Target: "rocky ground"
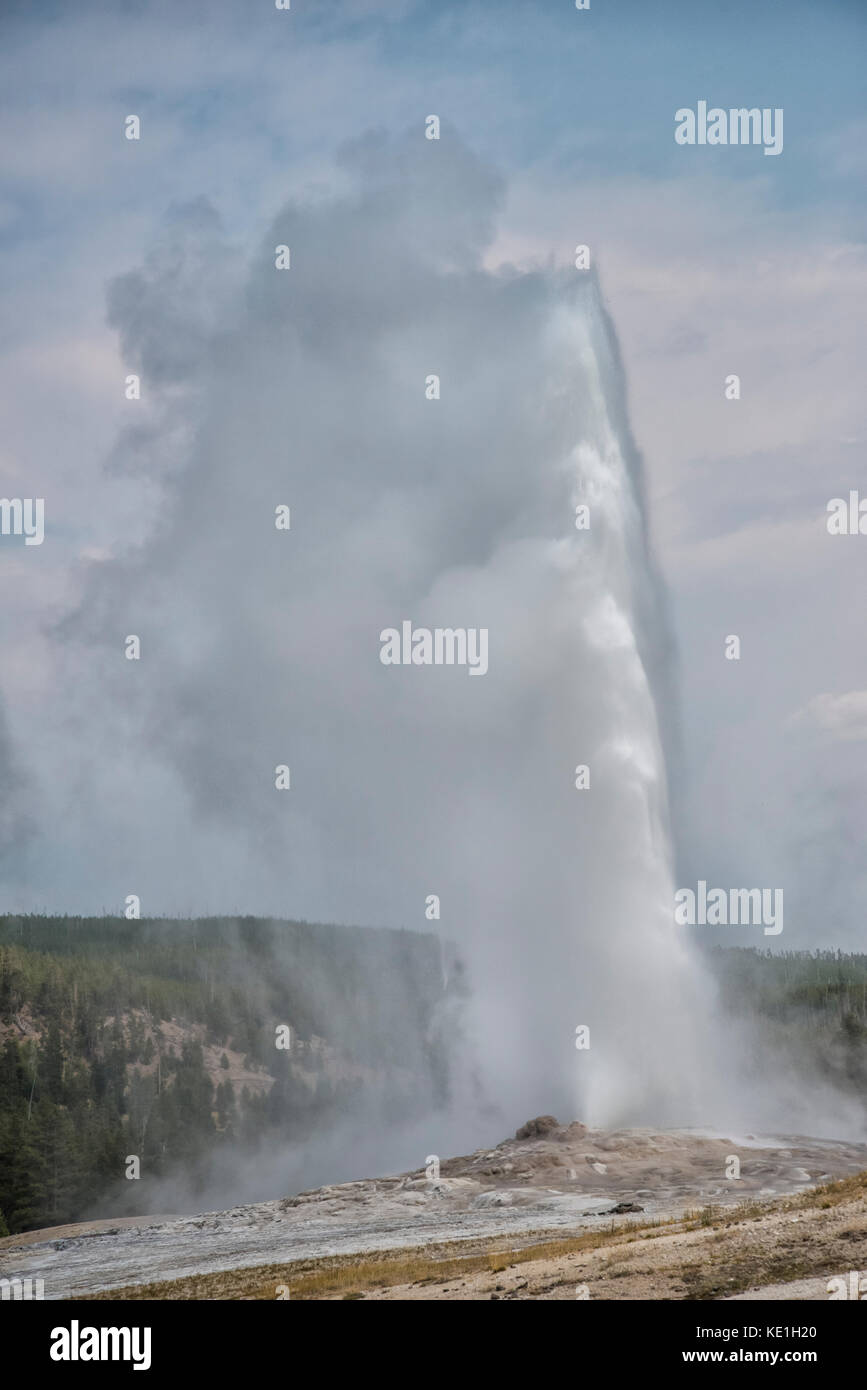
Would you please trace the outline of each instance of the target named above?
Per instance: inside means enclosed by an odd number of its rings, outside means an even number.
[[[867,1266],[867,1176],[867,1145],[802,1138],[720,1137],[698,1132],[598,1131],[540,1116],[495,1148],[440,1162],[438,1176],[412,1173],[336,1185],[260,1204],[200,1216],[89,1223],[0,1240],[0,1276],[42,1278],[47,1299],[100,1296],[194,1298],[357,1297],[389,1299],[476,1298],[722,1298],[777,1283],[810,1282],[796,1297],[827,1297],[827,1277]]]

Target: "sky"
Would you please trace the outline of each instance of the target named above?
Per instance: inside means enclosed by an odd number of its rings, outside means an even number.
[[[312,623],[300,648],[286,631],[296,592],[253,528],[250,507],[269,508],[284,477],[295,507],[334,505],[334,536],[307,560],[347,606],[352,574],[411,573],[420,515],[439,519],[439,582],[457,591],[511,505],[548,346],[532,306],[549,302],[533,277],[569,272],[576,244],[587,244],[622,357],[632,432],[643,459],[648,524],[675,635],[678,745],[669,749],[678,883],[785,889],[786,933],[772,941],[747,930],[725,939],[752,946],[865,949],[863,842],[867,827],[867,657],[861,608],[867,540],[827,534],[826,503],[864,485],[865,188],[864,9],[859,3],[634,3],[594,0],[586,12],[566,3],[291,3],[82,4],[5,4],[0,25],[4,139],[0,144],[1,494],[46,499],[46,536],[40,548],[0,536],[4,602],[0,608],[0,881],[6,910],[112,912],[134,891],[149,913],[264,912],[414,926],[412,890],[371,884],[358,866],[373,850],[364,785],[330,794],[330,859],[293,824],[293,858],[248,784],[252,759],[285,760],[254,740],[292,710],[296,748],[318,746],[309,710],[322,709],[332,776],[372,732],[349,717],[375,698],[365,683],[351,696],[333,634]],[[385,425],[369,374],[375,362],[424,378],[423,327],[453,345],[457,326],[480,356],[459,357],[465,411],[434,443],[471,448],[466,459],[421,451],[411,517],[396,481],[417,422],[392,402]],[[676,144],[675,111],[699,103],[784,110],[784,150]],[[316,301],[299,297],[292,350],[283,343],[262,258],[284,235],[315,269]],[[123,659],[123,635],[137,631],[173,678],[162,685]],[[484,276],[509,265],[527,293],[494,294]],[[495,594],[520,618],[519,565]],[[327,487],[310,463],[320,428],[332,471]],[[144,400],[126,402],[122,386],[128,371],[143,372]],[[440,144],[422,142],[429,113],[442,119]],[[541,682],[555,670],[540,647],[530,668]],[[140,115],[141,140],[123,137],[127,114]],[[727,635],[741,636],[741,660],[724,658]],[[443,156],[431,183],[420,172],[425,156]],[[741,377],[740,400],[724,397],[729,373]],[[470,307],[492,314],[477,336]],[[416,788],[437,772],[419,763]]]

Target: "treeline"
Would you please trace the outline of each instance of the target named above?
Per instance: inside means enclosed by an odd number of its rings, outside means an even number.
[[[204,1024],[220,1040],[230,1028],[240,1048],[265,1061],[274,1042],[262,1031],[272,1018],[288,1016],[302,1038],[316,1033],[338,1046],[351,1046],[354,1055],[373,1064],[392,1057],[393,1038],[418,1022],[422,1029],[431,1001],[441,990],[439,948],[435,938],[412,932],[254,919],[106,919],[25,916],[0,918],[0,950],[6,949],[7,974],[0,979],[0,1020],[27,1000],[44,1016],[73,1019],[79,1032],[105,1016],[142,1008],[157,1021],[180,1017]],[[387,988],[389,981],[401,984],[399,992]]]
[[[250,919],[189,921],[0,917],[0,1234],[78,1220],[117,1187],[132,1155],[151,1178],[182,1171],[187,1185],[205,1182],[210,1162],[225,1145],[250,1153],[265,1141],[302,1140],[346,1111],[364,1086],[378,1090],[399,1114],[443,1103],[447,1081],[446,1050],[436,1024],[443,993],[439,946],[433,938],[412,933]],[[227,1051],[257,1084],[232,1084]],[[277,1025],[290,1026],[292,1046],[288,1054],[274,1045]],[[206,1067],[206,1051],[220,1058],[216,1080]],[[135,1183],[123,1192],[126,1209],[135,1209]]]
[[[0,1234],[66,1223],[100,1212],[131,1214],[153,1210],[153,1184],[124,1181],[131,1155],[148,1179],[184,1178],[186,1192],[202,1190],[221,1155],[244,1164],[245,1156],[328,1132],[366,1097],[384,1124],[432,1113],[448,1099],[448,1063],[464,986],[453,961],[446,990],[439,944],[431,935],[256,919],[143,920],[0,917]],[[729,1016],[747,1018],[763,1037],[762,1066],[771,1054],[818,1074],[829,1087],[867,1099],[867,954],[774,952],[716,946],[707,952]],[[274,1046],[277,1026],[289,1025],[293,1044],[288,1053]]]
[[[836,951],[798,952],[775,952],[746,948],[712,947],[707,950],[713,972],[719,983],[723,1004],[730,1017],[747,1019],[769,1048],[762,1064],[773,1070],[775,1057],[782,1064],[795,1065],[817,1076],[826,1086],[858,1100],[867,1109],[867,954]]]
[[[750,1012],[782,1020],[812,1016],[817,1027],[831,1033],[840,1030],[855,1037],[867,1038],[867,954],[851,954],[838,951],[797,952],[771,952],[749,948],[713,947],[708,951],[715,975],[721,982],[726,1000],[733,1005],[740,1003]]]

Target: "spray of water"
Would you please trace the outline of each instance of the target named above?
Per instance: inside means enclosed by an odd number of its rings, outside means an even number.
[[[595,279],[577,287],[555,276],[548,284],[548,316],[542,340],[546,380],[540,404],[570,447],[542,464],[561,480],[570,500],[550,535],[528,541],[525,573],[511,573],[514,606],[532,613],[533,644],[539,664],[528,718],[511,761],[514,790],[497,805],[498,836],[482,838],[489,862],[479,866],[479,839],[461,827],[474,851],[477,934],[470,949],[478,991],[476,1003],[477,1050],[493,1074],[491,1093],[509,1097],[511,1114],[541,1106],[597,1123],[697,1124],[721,1098],[708,1027],[714,1012],[713,991],[686,938],[673,926],[674,858],[669,817],[665,749],[675,723],[664,600],[649,548],[640,464],[627,424],[624,385],[616,345]],[[504,656],[513,708],[526,667],[527,645],[508,643]],[[580,529],[562,522],[586,505]]]
[[[73,675],[91,702],[77,737],[84,770],[48,891],[69,911],[86,893],[75,850],[106,901],[122,901],[133,880],[147,912],[256,913],[437,930],[467,967],[473,1004],[455,1039],[454,1146],[485,1139],[542,1110],[604,1122],[700,1122],[715,1071],[702,1036],[712,996],[674,918],[665,750],[674,721],[667,626],[647,534],[640,462],[629,432],[618,352],[593,271],[485,267],[504,188],[451,134],[436,146],[366,139],[342,154],[339,192],[290,200],[247,265],[224,241],[215,215],[199,202],[174,214],[162,248],[111,288],[110,309],[128,365],[148,384],[137,425],[120,439],[113,466],[161,480],[162,500],[142,549],[94,570],[83,606],[65,628]],[[379,633],[408,621],[418,628],[487,629],[490,669],[478,679],[459,666],[383,666]],[[144,656],[132,679],[117,658],[118,634],[140,633]],[[126,781],[137,790],[120,805],[112,791],[110,838],[101,797]],[[275,791],[275,766],[291,767],[291,790]],[[291,270],[275,268],[275,246],[291,246]],[[275,508],[291,507],[291,529],[275,529]],[[441,902],[438,922],[424,915],[431,894]],[[589,1048],[575,1048],[577,1028],[589,1028]],[[577,766],[589,768],[589,787],[576,787]],[[574,525],[581,505],[589,508],[589,528]],[[433,1134],[422,1148],[449,1151]]]

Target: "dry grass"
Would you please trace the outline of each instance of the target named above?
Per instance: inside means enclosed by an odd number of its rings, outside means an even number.
[[[503,1248],[502,1239],[448,1242],[416,1248],[305,1260],[191,1276],[177,1280],[115,1289],[90,1296],[102,1300],[275,1300],[282,1285],[291,1300],[357,1299],[373,1291],[405,1286],[437,1285],[439,1289],[473,1275],[498,1274],[518,1266],[551,1263],[571,1257],[582,1261],[599,1251],[602,1257],[597,1273],[601,1278],[620,1279],[653,1272],[630,1263],[635,1254],[660,1260],[653,1242],[673,1236],[698,1234],[703,1244],[684,1249],[675,1267],[661,1277],[678,1282],[679,1289],[663,1295],[699,1300],[717,1298],[763,1284],[780,1283],[824,1272],[825,1263],[839,1262],[843,1250],[863,1233],[858,1227],[835,1232],[818,1241],[817,1214],[849,1203],[860,1218],[867,1189],[867,1171],[783,1199],[748,1200],[732,1208],[710,1206],[663,1220],[613,1222],[571,1237],[545,1238],[541,1231],[518,1248]],[[801,1211],[808,1217],[802,1228],[772,1235],[765,1220]]]
[[[681,1223],[675,1219],[635,1224],[624,1223],[572,1237],[538,1242],[519,1248],[478,1250],[465,1254],[460,1252],[469,1242],[453,1242],[408,1250],[379,1252],[360,1257],[352,1255],[196,1275],[173,1281],[113,1289],[90,1295],[90,1299],[111,1300],[164,1299],[275,1300],[278,1285],[289,1287],[291,1299],[316,1299],[362,1295],[366,1289],[428,1283],[442,1283],[477,1272],[499,1273],[512,1266],[592,1251],[609,1244],[634,1238],[637,1232],[666,1226],[677,1230]]]

